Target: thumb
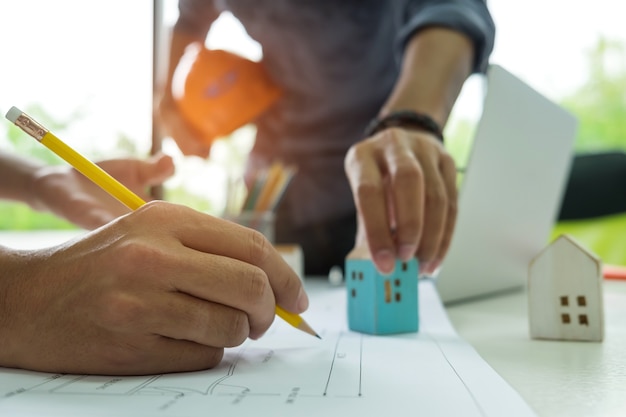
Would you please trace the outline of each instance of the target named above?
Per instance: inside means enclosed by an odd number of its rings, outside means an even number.
[[[168,155],[159,152],[148,159],[140,163],[138,171],[138,176],[140,183],[146,186],[159,185],[174,174],[175,170],[173,159]]]

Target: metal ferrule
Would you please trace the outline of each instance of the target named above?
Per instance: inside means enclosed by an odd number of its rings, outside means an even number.
[[[41,141],[44,135],[48,133],[48,130],[27,115],[23,113],[16,119],[15,124],[27,133],[39,141]]]

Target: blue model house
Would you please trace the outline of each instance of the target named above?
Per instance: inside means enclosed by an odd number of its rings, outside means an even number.
[[[348,316],[349,328],[354,331],[371,334],[388,334],[412,332],[418,331],[418,263],[416,259],[406,262],[397,259],[394,271],[389,276],[379,273],[370,257],[368,249],[356,248],[346,257],[345,268],[345,278],[348,301]]]

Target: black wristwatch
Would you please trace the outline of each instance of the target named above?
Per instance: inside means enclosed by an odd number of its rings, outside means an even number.
[[[444,141],[442,130],[438,123],[431,117],[423,113],[419,113],[411,110],[399,110],[388,113],[385,117],[379,118],[375,118],[369,123],[364,132],[364,137],[370,137],[379,132],[390,127],[397,127],[422,130],[433,134],[443,142]]]

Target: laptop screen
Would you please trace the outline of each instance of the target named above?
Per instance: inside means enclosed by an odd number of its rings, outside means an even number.
[[[576,118],[500,66],[491,65],[487,73],[487,88],[482,115],[477,127],[471,153],[459,194],[459,209],[456,227],[449,251],[436,276],[438,290],[444,302],[457,301],[520,287],[526,283],[529,261],[545,247],[556,218],[569,171],[577,127]]]

